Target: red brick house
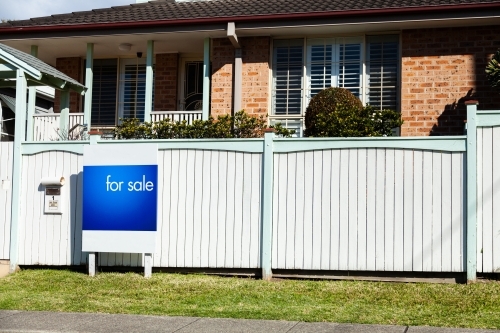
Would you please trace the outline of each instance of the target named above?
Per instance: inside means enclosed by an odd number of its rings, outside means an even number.
[[[176,2],[172,0],[158,0],[145,3],[37,18],[0,24],[0,42],[26,52],[38,49],[38,57],[90,88],[85,96],[71,95],[70,112],[85,112],[85,119],[94,127],[114,126],[120,117],[137,117],[148,120],[160,111],[183,113],[206,118],[208,114],[217,115],[244,109],[249,113],[268,115],[271,123],[278,121],[301,132],[305,109],[309,100],[317,91],[330,86],[347,87],[365,103],[381,108],[392,108],[401,112],[405,121],[400,132],[402,136],[463,134],[465,116],[464,99],[473,98],[478,100],[482,108],[499,109],[500,95],[488,85],[484,72],[487,61],[500,46],[500,1],[458,0],[441,1],[415,0],[390,1],[328,0],[317,2],[306,0],[287,1],[277,0],[223,0]]]

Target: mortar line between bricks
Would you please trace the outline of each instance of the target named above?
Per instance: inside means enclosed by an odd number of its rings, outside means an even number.
[[[173,333],[177,332],[193,324],[202,319],[203,318],[197,318],[197,319],[183,326],[172,332]]]
[[[295,328],[300,322],[301,321],[297,321],[290,329],[285,332],[285,333],[289,332]]]

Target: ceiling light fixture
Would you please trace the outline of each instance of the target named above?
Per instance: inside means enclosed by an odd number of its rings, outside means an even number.
[[[119,45],[119,50],[124,51],[130,51],[132,46],[131,44],[127,43],[123,43]]]

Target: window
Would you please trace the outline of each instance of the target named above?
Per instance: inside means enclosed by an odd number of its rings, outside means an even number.
[[[145,111],[145,100],[146,70],[145,59],[95,59],[93,66],[93,83],[92,110],[91,121],[93,126],[115,126],[119,118],[138,118],[143,122]]]
[[[119,118],[137,118],[144,122],[145,104],[146,72],[146,67],[144,59],[125,59],[121,61],[120,79],[120,97],[118,107],[118,112]]]
[[[93,69],[93,83],[92,104],[91,119],[92,125],[107,126],[114,126],[116,122],[117,73],[118,63],[117,59],[100,59],[94,60]]]
[[[349,90],[365,104],[369,104],[380,109],[384,108],[397,109],[397,90],[399,37],[394,35],[373,36],[280,40],[274,41],[273,54],[273,97],[271,123],[282,122],[284,126],[298,130],[298,136],[302,135],[304,114],[310,99],[320,91],[329,87],[342,87]]]

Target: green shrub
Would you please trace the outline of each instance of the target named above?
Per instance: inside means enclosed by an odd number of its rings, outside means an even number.
[[[146,122],[142,123],[137,119],[121,119],[121,123],[115,128],[114,132],[117,139],[188,139],[211,138],[258,138],[264,136],[264,130],[268,128],[264,116],[254,117],[247,114],[243,110],[238,112],[234,116],[226,115],[219,116],[216,120],[212,117],[207,120],[195,120],[191,125],[184,121],[174,122],[167,118],[158,122]],[[270,127],[275,129],[276,135],[282,137],[291,137],[296,131],[283,128],[280,123]]]
[[[492,87],[500,90],[500,49],[498,49],[496,53],[493,56],[491,60],[488,64],[485,71],[488,79]]]
[[[351,109],[362,109],[363,106],[360,100],[348,90],[343,88],[336,88],[332,87],[323,90],[314,96],[311,100],[306,110],[305,119],[305,126],[306,128],[304,132],[305,136],[321,136],[319,132],[323,131],[323,127],[318,127],[317,122],[317,118],[319,114],[327,115],[325,114],[335,113],[338,107],[341,106]]]
[[[340,88],[329,88],[322,91],[312,98],[306,111],[306,128],[304,132],[306,136],[323,137],[358,137],[381,136],[391,136],[393,133],[392,129],[398,127],[403,123],[400,113],[392,110],[378,110],[370,106],[363,107],[361,101],[346,89]]]

